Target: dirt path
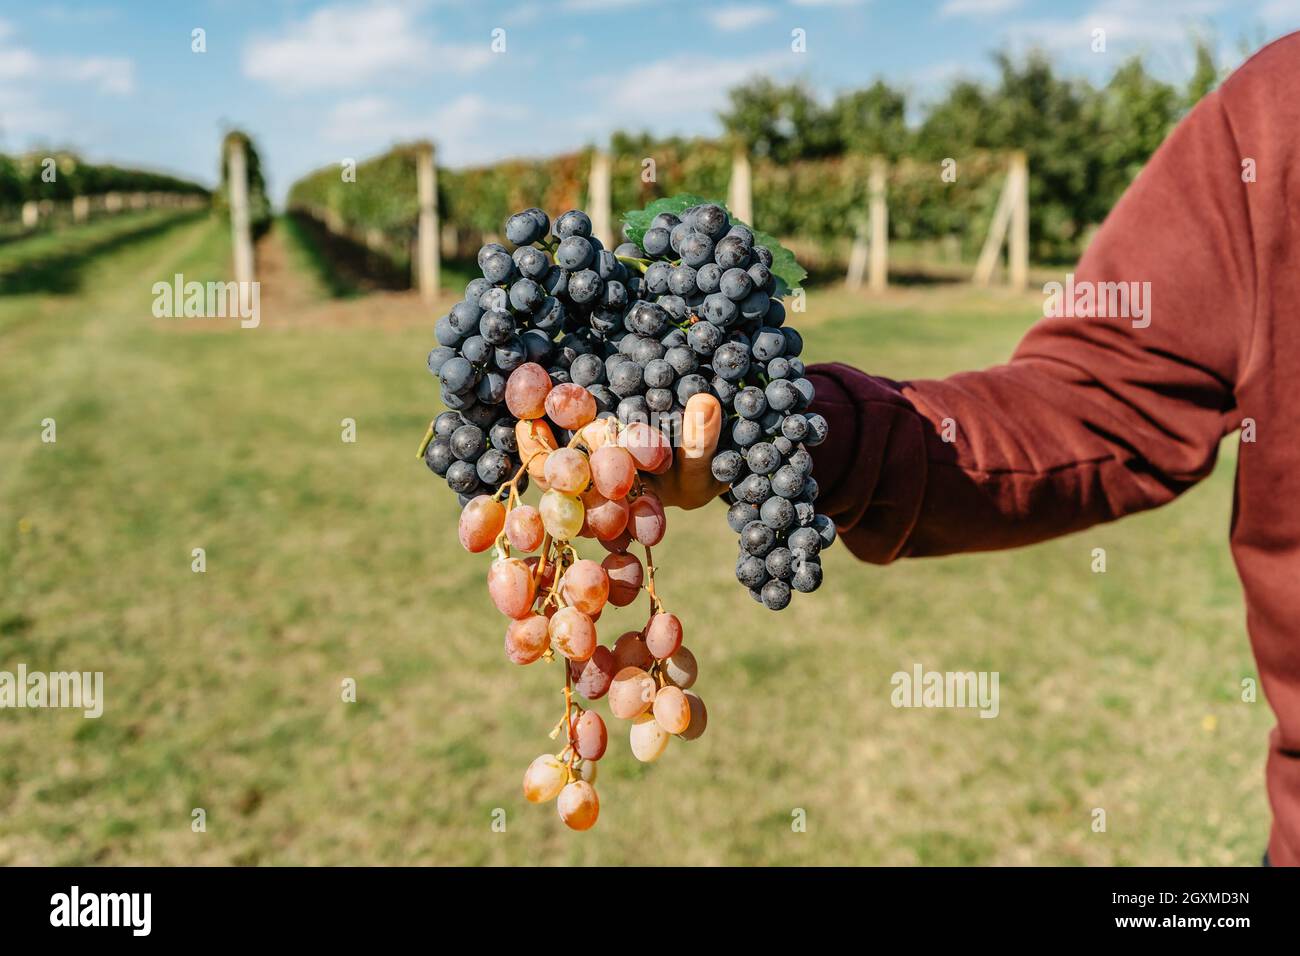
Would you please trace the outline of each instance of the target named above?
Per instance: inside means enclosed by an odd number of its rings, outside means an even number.
[[[416,292],[373,292],[354,298],[333,298],[296,258],[284,229],[277,225],[258,241],[256,249],[258,276],[261,283],[261,304],[263,319],[277,327],[326,326],[398,328],[427,324],[431,333],[435,319],[454,303],[455,295],[445,291],[443,297],[433,305],[423,303]]]
[[[257,274],[262,286],[261,292],[263,309],[286,315],[314,305],[320,301],[323,293],[318,284],[294,262],[282,228],[272,228],[258,240],[255,251]]]

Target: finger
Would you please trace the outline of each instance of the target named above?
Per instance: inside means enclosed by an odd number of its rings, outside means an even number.
[[[722,410],[716,397],[706,393],[699,393],[688,399],[683,416],[683,433],[681,449],[684,464],[697,465],[701,463],[707,468],[717,447],[722,425]]]

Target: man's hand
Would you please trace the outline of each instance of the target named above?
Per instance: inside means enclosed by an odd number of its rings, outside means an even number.
[[[662,475],[646,475],[642,477],[666,505],[673,505],[688,510],[702,507],[726,490],[726,485],[716,480],[711,473],[711,462],[718,443],[723,422],[722,410],[716,397],[703,393],[692,396],[688,401],[683,416],[682,444],[676,451],[674,465]]]

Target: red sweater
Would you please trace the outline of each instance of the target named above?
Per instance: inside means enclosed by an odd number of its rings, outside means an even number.
[[[1274,865],[1300,865],[1300,98],[1300,34],[1292,34],[1261,51],[1197,106],[1169,137],[1109,215],[1075,271],[1076,283],[1150,282],[1150,311],[1139,318],[1044,318],[1030,329],[1008,364],[940,379],[895,383],[837,364],[813,367],[818,409],[830,422],[832,438],[813,453],[824,506],[855,556],[870,562],[1012,547],[1059,536],[1168,502],[1211,472],[1220,440],[1253,419],[1255,440],[1240,445],[1230,543],[1244,588],[1248,625],[1265,695],[1277,716],[1266,769],[1274,820],[1268,849]],[[955,442],[944,441],[944,419],[955,423]]]

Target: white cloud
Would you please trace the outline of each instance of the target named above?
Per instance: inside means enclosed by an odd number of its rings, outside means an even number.
[[[1277,26],[1287,29],[1293,29],[1300,28],[1300,0],[1266,0],[1259,12],[1259,16],[1263,21],[1271,26]]]
[[[40,105],[26,90],[0,87],[0,131],[6,136],[6,145],[13,145],[7,137],[15,137],[47,141],[52,137],[60,135],[67,127],[66,117],[57,111],[49,110]]]
[[[25,47],[4,45],[14,36],[13,26],[6,21],[0,19],[0,82],[21,80],[31,84],[61,83],[68,82],[89,86],[99,92],[124,95],[134,91],[134,62],[128,58],[99,56],[86,57],[68,56],[45,56]]]
[[[608,12],[644,5],[649,0],[565,0],[561,5],[562,10],[573,12],[585,12],[589,13]]]
[[[134,63],[130,59],[118,57],[84,57],[41,54],[13,42],[16,32],[10,22],[0,19],[0,130],[7,136],[48,141],[66,135],[72,128],[72,121],[61,112],[48,108],[42,101],[42,95],[50,86],[65,85],[113,95],[125,95],[133,92],[135,84]]]
[[[604,80],[610,90],[605,101],[619,126],[667,123],[678,125],[680,121],[710,117],[727,103],[727,90],[757,75],[781,72],[795,67],[795,58],[783,52],[742,59],[703,59],[689,53],[652,62]],[[656,96],[645,96],[645,90],[655,90]]]
[[[374,5],[344,4],[322,7],[275,37],[256,37],[246,45],[243,56],[243,74],[289,92],[343,88],[400,73],[422,73],[433,69],[464,74],[484,66],[492,56],[486,38],[481,46],[436,44],[416,22],[411,5],[382,1]]]
[[[122,95],[131,93],[134,88],[134,63],[130,59],[117,57],[96,57],[42,56],[25,47],[0,48],[0,81],[22,80],[37,83],[69,82],[91,86],[100,92]]]
[[[720,30],[729,32],[747,29],[772,19],[776,15],[776,11],[770,7],[753,4],[737,4],[713,9],[707,15],[714,27]]]
[[[360,159],[398,142],[419,139],[435,139],[439,147],[439,162],[454,165],[493,160],[501,157],[499,134],[501,122],[527,118],[524,109],[506,104],[492,104],[479,94],[465,94],[426,113],[403,112],[385,97],[370,95],[340,101],[329,113],[323,126],[322,135],[327,142],[341,146],[344,154]]]
[[[791,0],[795,6],[814,7],[842,7],[859,6],[864,4],[867,0]]]
[[[1187,48],[1190,27],[1224,9],[1224,0],[1104,0],[1078,18],[1029,20],[1011,24],[1006,37],[1014,44],[1043,47],[1051,51],[1072,52],[1079,56],[1091,56],[1091,45],[1094,29],[1104,29],[1108,51],[1114,44],[1126,50],[1155,48],[1165,52]]]
[[[124,95],[131,93],[134,88],[134,62],[128,59],[113,57],[93,57],[83,58],[59,57],[51,61],[52,67],[65,78],[78,82],[93,84],[102,92]]]
[[[6,49],[0,48],[0,80],[11,80],[23,78],[33,78],[39,73],[40,61],[38,57],[28,49]]]
[[[353,151],[358,153],[375,142],[390,138],[395,140],[406,138],[412,134],[414,123],[399,117],[389,101],[380,96],[363,96],[340,101],[330,110],[326,117],[322,132],[324,138],[332,142],[356,145],[363,148]]]
[[[947,0],[938,12],[938,16],[944,19],[958,17],[986,17],[1006,13],[1020,6],[1023,0]]]

